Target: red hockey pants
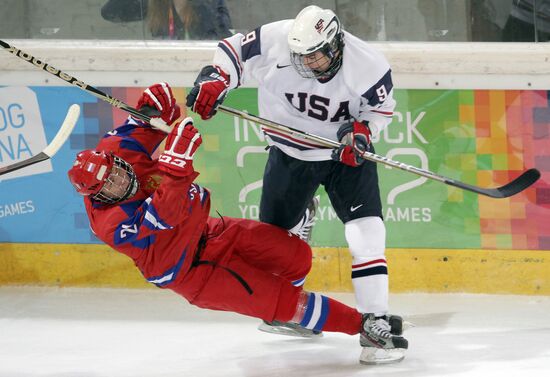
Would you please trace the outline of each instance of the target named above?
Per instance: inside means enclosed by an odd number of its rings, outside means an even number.
[[[304,242],[284,229],[268,224],[250,220],[223,217],[223,219],[210,218],[208,222],[208,239],[203,248],[199,250],[193,266],[168,287],[184,297],[192,304],[202,308],[230,311],[270,321],[274,320],[289,321],[295,312],[301,288],[293,286],[291,282],[305,277],[311,268],[311,248]]]

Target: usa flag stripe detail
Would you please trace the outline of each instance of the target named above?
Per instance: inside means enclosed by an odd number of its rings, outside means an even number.
[[[383,265],[379,265],[381,266],[375,266],[375,267],[358,270],[352,271],[352,279],[357,278],[376,275],[388,275],[388,273],[387,266]]]
[[[381,258],[363,263],[352,265],[352,278],[358,278],[367,276],[380,275],[387,275],[388,273],[387,268],[387,264],[386,260]]]
[[[387,263],[385,259],[378,259],[376,260],[354,265],[352,265],[352,269],[358,269],[367,266],[375,264],[380,264],[380,263],[384,264],[388,264]]]
[[[227,55],[233,64],[237,72],[238,83],[238,87],[239,86],[241,82],[242,68],[238,54],[236,52],[231,44],[225,40],[222,40],[218,45]]]

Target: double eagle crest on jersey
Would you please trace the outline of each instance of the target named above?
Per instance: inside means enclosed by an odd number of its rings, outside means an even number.
[[[145,189],[150,192],[156,191],[160,185],[162,181],[162,176],[160,175],[154,174],[147,177],[145,183]]]

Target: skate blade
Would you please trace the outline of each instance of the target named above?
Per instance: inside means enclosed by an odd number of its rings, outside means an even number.
[[[279,335],[283,335],[288,336],[306,338],[320,338],[324,335],[322,332],[314,333],[310,330],[306,329],[295,329],[287,327],[281,326],[272,326],[265,323],[261,323],[258,327],[258,330],[268,333]]]
[[[367,365],[390,364],[399,362],[403,360],[405,356],[405,349],[396,348],[394,349],[383,349],[371,347],[364,347],[361,353],[360,360],[359,358],[360,364]]]
[[[416,327],[417,326],[413,323],[409,321],[404,320],[403,323],[403,332],[410,329],[414,327]]]

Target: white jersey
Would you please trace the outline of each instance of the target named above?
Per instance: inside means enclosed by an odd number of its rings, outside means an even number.
[[[305,132],[337,141],[337,131],[341,125],[351,120],[368,121],[372,133],[376,135],[391,122],[395,105],[390,66],[383,55],[358,38],[344,31],[344,43],[342,68],[327,82],[321,82],[316,79],[304,78],[292,67],[287,39],[293,20],[284,20],[264,25],[246,35],[237,34],[220,41],[214,59],[214,64],[219,66],[230,75],[230,88],[236,88],[251,79],[258,81],[258,96],[260,116],[264,118]],[[330,160],[332,149],[322,147],[315,142],[297,137],[284,135],[276,131],[264,129],[270,145],[275,145],[287,154],[297,159],[309,161]]]

